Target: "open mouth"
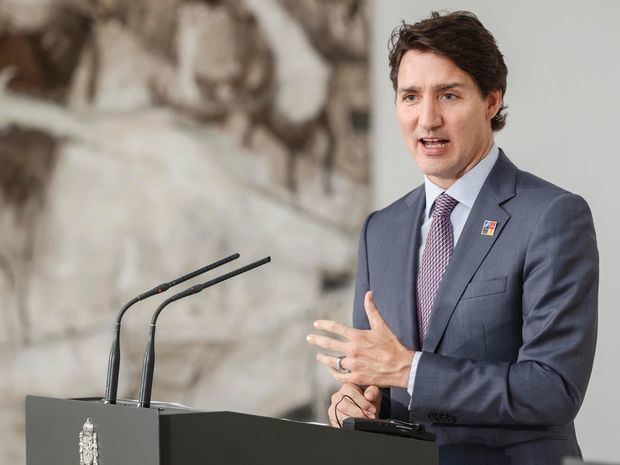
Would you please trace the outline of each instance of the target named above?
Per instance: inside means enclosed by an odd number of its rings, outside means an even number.
[[[420,138],[419,140],[426,148],[431,149],[440,149],[446,146],[450,142],[449,139],[442,138],[436,137],[429,137],[427,138]]]

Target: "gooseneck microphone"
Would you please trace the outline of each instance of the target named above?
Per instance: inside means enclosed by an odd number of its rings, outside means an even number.
[[[165,307],[171,303],[181,299],[198,293],[207,288],[233,277],[265,264],[271,261],[271,257],[267,257],[213,279],[207,282],[193,286],[184,291],[174,295],[166,300],[157,308],[152,317],[148,337],[147,344],[144,356],[140,385],[138,407],[149,408],[150,406],[155,360],[155,353],[154,348],[156,324],[159,315]]]
[[[110,352],[108,366],[104,402],[110,404],[115,404],[117,399],[117,394],[120,360],[120,333],[121,321],[125,313],[131,306],[140,301],[166,291],[170,288],[234,260],[239,258],[240,254],[236,253],[225,258],[197,270],[166,283],[161,284],[127,302],[118,314],[114,325],[113,340]]]

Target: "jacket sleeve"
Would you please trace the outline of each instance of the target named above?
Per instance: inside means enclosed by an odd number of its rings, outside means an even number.
[[[473,425],[563,425],[573,420],[582,404],[592,367],[596,342],[598,287],[598,254],[592,216],[587,204],[581,197],[564,192],[550,202],[539,217],[528,244],[523,266],[522,305],[522,343],[516,362],[492,362],[464,359],[426,352],[420,358],[410,409],[417,420]]]

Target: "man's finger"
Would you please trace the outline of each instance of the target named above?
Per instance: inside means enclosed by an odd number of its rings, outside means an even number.
[[[347,395],[357,403],[361,409],[370,413],[376,413],[376,409],[374,405],[370,401],[366,399],[362,392],[358,390],[357,386],[350,384],[345,384],[340,392],[344,395]]]
[[[307,342],[311,344],[316,345],[326,350],[336,352],[345,352],[346,347],[346,343],[326,336],[322,336],[314,334],[311,334],[306,337]]]
[[[338,418],[342,424],[343,418],[350,417],[354,417],[358,418],[369,417],[374,418],[376,409],[370,403],[353,401],[349,396],[343,395],[340,401],[335,404],[335,409],[338,414]],[[362,406],[364,405],[368,406],[365,408]]]
[[[373,402],[377,401],[381,396],[381,393],[380,389],[376,386],[368,386],[364,392],[364,396],[368,401]]]
[[[384,320],[376,306],[373,298],[372,291],[367,291],[365,295],[364,302],[364,306],[369,322],[371,329],[374,329],[383,326],[387,326]]]
[[[341,428],[345,419],[352,416],[342,411],[339,404],[336,411],[336,407],[334,405],[330,410],[330,415],[329,413],[330,422],[333,426]]]
[[[319,353],[316,357],[319,362],[330,368],[340,374],[349,374],[347,373],[341,373],[336,370],[337,366],[337,357]],[[346,370],[347,369],[345,365],[344,358],[341,363],[341,367]]]
[[[330,424],[335,427],[339,427],[335,417],[335,412],[334,405],[330,405],[329,409],[328,410],[328,417],[330,421]]]
[[[318,329],[330,332],[344,337],[348,339],[357,332],[360,331],[349,326],[343,324],[339,322],[330,320],[318,320],[314,322],[313,326]]]
[[[337,425],[341,427],[347,418],[375,418],[375,416],[369,413],[361,411],[351,404],[345,407],[345,402],[342,402],[334,412],[334,421]]]
[[[330,373],[335,380],[344,384],[351,383],[355,380],[352,377],[353,375],[347,367],[347,359],[348,358],[344,357],[341,362],[341,368],[346,371],[339,371],[337,368],[337,361],[338,357],[328,355],[320,353],[316,355],[317,361],[328,367],[330,369]],[[356,392],[354,398],[359,399],[362,401],[365,400],[363,394]]]
[[[334,393],[331,399],[330,407],[328,409],[328,415],[331,425],[335,427],[340,427],[345,419],[349,417],[365,417],[376,418],[376,408],[364,398],[364,394],[361,388],[357,385],[350,383],[344,383],[341,387],[338,392]],[[362,410],[354,404],[356,403],[364,410]],[[338,412],[334,409],[338,406]]]

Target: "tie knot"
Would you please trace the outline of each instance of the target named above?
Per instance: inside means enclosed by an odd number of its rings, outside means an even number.
[[[449,216],[456,205],[459,202],[444,192],[438,196],[435,201],[435,205],[433,213],[433,216],[443,216],[441,217]]]

